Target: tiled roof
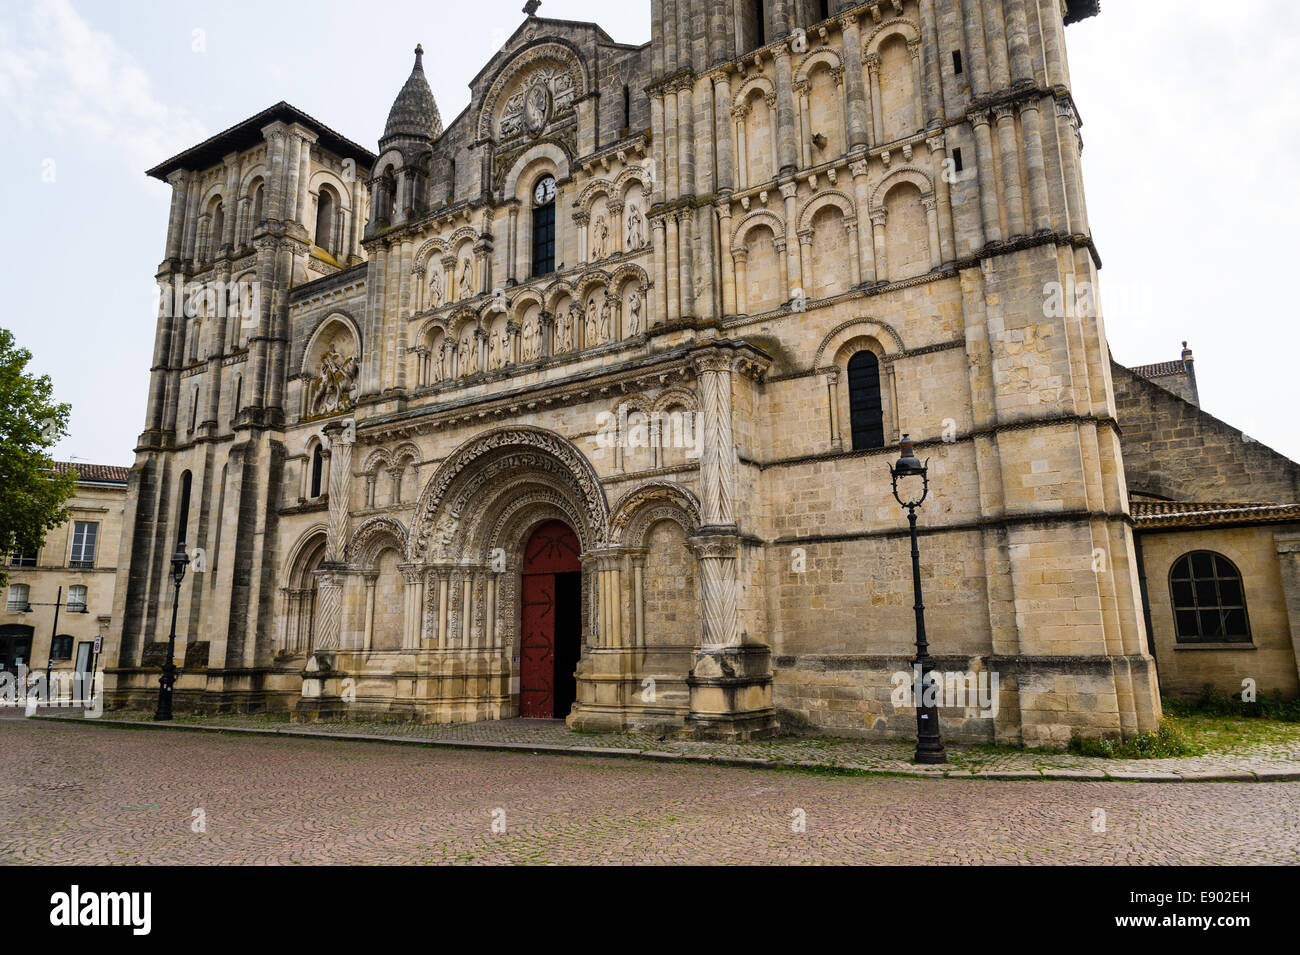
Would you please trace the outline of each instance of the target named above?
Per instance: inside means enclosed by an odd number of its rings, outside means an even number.
[[[178,169],[198,170],[217,164],[226,155],[233,151],[242,151],[265,141],[261,128],[277,120],[289,123],[299,123],[315,131],[322,147],[344,158],[352,158],[367,168],[378,158],[367,149],[353,142],[287,102],[281,101],[163,162],[147,171],[147,175],[165,182],[168,175]]]
[[[415,62],[412,72],[393,104],[387,119],[382,142],[396,136],[413,136],[431,139],[436,139],[442,135],[443,129],[437,105],[422,67],[423,47],[417,46],[415,52]]]
[[[1251,523],[1274,523],[1300,520],[1300,504],[1135,501],[1130,505],[1135,526],[1141,529],[1178,526],[1185,527]]]
[[[70,469],[75,469],[81,481],[90,482],[128,484],[129,468],[118,466],[92,464],[81,462],[70,462],[54,461],[52,471],[61,474],[66,474]]]
[[[1136,366],[1129,369],[1134,373],[1147,379],[1175,375],[1182,375],[1186,373],[1186,367],[1183,361],[1176,360]]]

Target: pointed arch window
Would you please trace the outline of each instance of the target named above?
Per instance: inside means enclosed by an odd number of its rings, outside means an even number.
[[[332,255],[334,251],[332,243],[335,212],[337,206],[333,191],[327,187],[322,187],[319,192],[317,207],[316,226],[314,241],[315,245]]]
[[[853,354],[848,363],[848,385],[850,420],[853,450],[862,450],[882,447],[884,443],[884,421],[879,360],[873,352],[864,350]]]

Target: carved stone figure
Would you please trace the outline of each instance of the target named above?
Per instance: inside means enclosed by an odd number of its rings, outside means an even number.
[[[596,298],[592,295],[587,304],[585,319],[583,346],[589,347],[597,343],[598,308]]]
[[[569,309],[561,309],[556,317],[554,352],[558,354],[568,351],[570,342],[570,332],[572,325],[572,305]]]
[[[359,365],[354,356],[343,357],[332,344],[322,356],[320,371],[313,382],[312,414],[327,414],[348,409],[354,406],[357,393],[359,373]]]
[[[451,367],[453,347],[448,339],[445,336],[440,342],[438,348],[438,376],[439,380],[446,380],[452,377]]]
[[[472,333],[468,332],[460,338],[458,353],[458,374],[462,376],[473,373],[474,369],[473,364]]]
[[[634,204],[628,204],[626,217],[627,223],[626,249],[633,250],[641,248],[644,243],[644,222],[638,207]]]
[[[641,325],[642,295],[640,289],[634,288],[628,300],[628,336],[635,336],[641,333]]]
[[[432,272],[429,288],[429,297],[431,308],[437,308],[441,306],[443,297],[441,270],[436,268]]]
[[[600,311],[600,341],[603,343],[611,340],[613,332],[612,327],[614,303],[613,297],[606,291]]]
[[[593,260],[603,259],[606,255],[606,247],[609,235],[608,225],[604,216],[599,216],[592,227],[592,240]]]
[[[473,295],[473,278],[472,259],[468,257],[463,260],[460,276],[460,290],[459,299],[463,300]]]
[[[503,357],[505,349],[505,344],[497,335],[493,334],[488,337],[488,369],[496,369],[500,367],[504,364]]]

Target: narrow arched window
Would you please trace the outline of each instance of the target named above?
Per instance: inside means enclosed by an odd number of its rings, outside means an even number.
[[[177,544],[178,548],[187,542],[188,530],[188,521],[191,501],[192,479],[192,473],[188,470],[182,473],[179,504],[178,508],[177,537]]]
[[[212,213],[212,227],[210,245],[214,255],[220,251],[223,242],[224,226],[224,209],[223,204],[219,199],[216,203]]]
[[[311,467],[310,498],[316,498],[320,496],[322,491],[323,455],[320,447],[318,444],[313,450]]]
[[[556,182],[554,176],[546,175],[535,184],[533,195],[534,205],[532,213],[532,276],[541,276],[555,271],[555,210]]]
[[[879,360],[873,352],[863,350],[856,353],[850,358],[848,365],[848,385],[850,420],[853,451],[882,447],[884,443],[883,410],[881,393]]]
[[[234,398],[232,419],[237,417],[241,407],[242,391],[242,376],[236,376],[236,389]]]
[[[264,196],[265,194],[264,183],[259,182],[253,194],[253,201],[250,232],[251,237],[252,231],[263,221],[264,207]]]
[[[1209,551],[1194,551],[1179,557],[1170,570],[1170,591],[1178,642],[1250,642],[1251,638],[1242,578],[1232,561],[1220,554]]]
[[[332,233],[335,210],[335,202],[332,190],[322,186],[319,193],[317,207],[315,238],[314,241],[316,246],[328,252],[333,253],[332,240]]]

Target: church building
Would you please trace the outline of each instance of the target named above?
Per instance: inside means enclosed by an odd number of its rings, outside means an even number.
[[[1206,611],[1231,630],[1227,564],[1192,557],[1179,581],[1221,603],[1168,607],[1168,583],[1143,575],[1138,546],[1177,562],[1172,522],[1205,519],[1167,503],[1226,493],[1191,466],[1162,485],[1161,456],[1180,453],[1154,417],[1139,428],[1145,510],[1125,476],[1130,439],[1116,402],[1132,396],[1136,415],[1166,394],[1195,433],[1201,412],[1159,380],[1112,364],[1096,293],[1100,259],[1089,230],[1065,40],[1069,24],[1098,12],[1097,0],[652,0],[652,40],[618,43],[595,24],[538,16],[537,5],[470,83],[470,105],[445,126],[427,79],[439,52],[418,46],[374,152],[282,101],[149,170],[172,187],[147,414],[131,474],[109,651],[113,704],[151,706],[165,652],[174,590],[168,563],[181,544],[192,561],[179,591],[177,708],[456,722],[543,716],[586,730],[649,729],[729,740],[794,729],[881,736],[914,734],[915,714],[891,698],[915,651],[909,529],[889,476],[906,434],[929,467],[919,538],[930,649],[943,672],[999,675],[999,706],[945,706],[944,735],[970,741],[1060,745],[1074,734],[1127,736],[1156,727],[1161,709],[1151,631],[1170,636],[1174,610]],[[1300,610],[1300,484],[1293,465],[1261,446],[1231,449],[1280,475],[1240,541],[1271,575],[1268,671],[1294,691]],[[1218,647],[1224,635],[1194,613],[1195,639]],[[1291,550],[1273,539],[1289,520]]]

